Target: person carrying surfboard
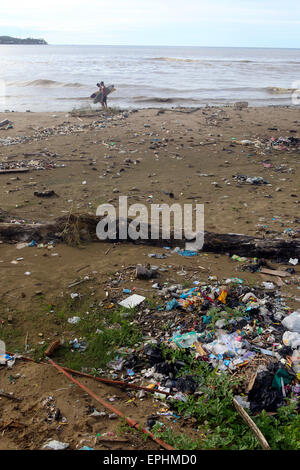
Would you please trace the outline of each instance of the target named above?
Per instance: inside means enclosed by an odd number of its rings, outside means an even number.
[[[102,95],[101,96],[101,101],[100,101],[103,108],[107,109],[107,90],[105,86],[103,81],[100,82],[99,91],[100,91]]]
[[[93,103],[95,104],[101,102],[103,108],[104,106],[107,110],[107,97],[108,95],[116,90],[113,84],[106,87],[102,81],[101,84],[97,82],[98,91],[94,93],[89,97],[93,99]],[[103,91],[104,89],[104,93],[103,95]]]

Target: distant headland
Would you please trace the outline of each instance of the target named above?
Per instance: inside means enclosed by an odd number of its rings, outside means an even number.
[[[0,36],[0,45],[3,44],[7,45],[10,44],[14,45],[19,44],[23,44],[28,45],[32,44],[43,45],[47,45],[47,43],[44,39],[40,39],[28,38],[24,39],[16,38],[8,36]]]

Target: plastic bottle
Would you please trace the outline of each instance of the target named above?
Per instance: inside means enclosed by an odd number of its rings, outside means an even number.
[[[292,368],[293,370],[297,375],[299,379],[300,373],[300,350],[298,349],[293,352],[292,359]]]

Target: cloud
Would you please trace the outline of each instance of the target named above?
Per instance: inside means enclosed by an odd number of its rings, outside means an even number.
[[[37,0],[14,0],[1,6],[0,27],[18,28],[54,38],[59,42],[73,34],[73,43],[86,43],[91,40],[98,44],[109,38],[123,42],[130,38],[135,39],[136,44],[142,43],[144,34],[149,36],[153,30],[153,38],[164,37],[173,41],[175,37],[181,38],[187,32],[194,31],[201,35],[201,29],[206,29],[209,25],[212,31],[221,26],[227,28],[229,35],[231,25],[243,25],[250,28],[268,26],[274,27],[274,38],[281,34],[281,28],[295,28],[295,35],[300,34],[296,31],[300,22],[300,10],[298,6],[298,0],[287,0],[283,3],[279,0],[209,0],[150,0],[114,0],[113,4],[106,0],[52,0],[48,3]]]

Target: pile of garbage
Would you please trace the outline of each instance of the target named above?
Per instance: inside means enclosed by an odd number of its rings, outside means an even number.
[[[153,286],[163,302],[155,308],[156,312],[147,308],[139,312],[139,323],[148,336],[142,347],[134,351],[119,351],[116,359],[108,365],[112,378],[122,373],[122,379],[131,383],[151,380],[151,386],[157,388],[157,398],[160,391],[172,394],[178,399],[186,401],[186,393],[193,394],[200,391],[199,384],[200,377],[186,376],[178,378],[178,373],[182,367],[186,370],[186,363],[181,360],[166,360],[163,351],[167,348],[176,351],[184,351],[196,360],[206,362],[214,373],[239,373],[243,370],[256,365],[256,377],[252,387],[248,392],[248,396],[238,397],[242,406],[256,413],[262,410],[273,411],[285,404],[285,397],[297,399],[300,391],[300,311],[290,311],[279,292],[245,286],[242,279],[234,278],[225,280],[222,285],[211,276],[211,284],[195,281],[195,287],[186,290],[182,285],[161,286],[157,282]]]
[[[277,138],[277,139],[272,137],[268,142],[266,148],[269,149],[280,150],[284,151],[290,148],[299,148],[300,146],[300,139],[292,136],[290,137],[281,137]]]
[[[122,111],[118,114],[113,116],[106,116],[104,119],[96,120],[90,123],[82,124],[77,124],[68,122],[64,122],[56,126],[46,128],[42,128],[35,129],[33,134],[30,136],[21,136],[9,137],[0,138],[0,146],[9,146],[18,144],[22,144],[34,141],[40,141],[46,139],[50,136],[65,135],[69,135],[82,132],[86,130],[100,129],[105,128],[105,124],[107,123],[125,119],[129,116],[128,112]]]
[[[61,167],[65,167],[65,165],[64,164],[60,164],[57,162],[53,160],[49,161],[43,160],[39,160],[35,159],[37,160],[28,160],[12,161],[8,162],[2,161],[0,163],[0,171],[3,172],[9,170],[27,169],[30,170],[45,170],[57,168]]]
[[[242,175],[238,174],[232,177],[239,182],[255,185],[270,184],[269,182],[262,177],[257,176],[253,177],[250,177],[246,175]]]
[[[258,149],[262,149],[268,152],[272,150],[284,151],[295,150],[299,149],[300,145],[300,139],[292,136],[288,137],[283,137],[281,136],[277,138],[273,137],[269,138],[263,138],[259,139],[259,138],[252,140],[248,140],[246,139],[239,141],[235,138],[232,138],[232,142],[244,146],[252,146]]]

